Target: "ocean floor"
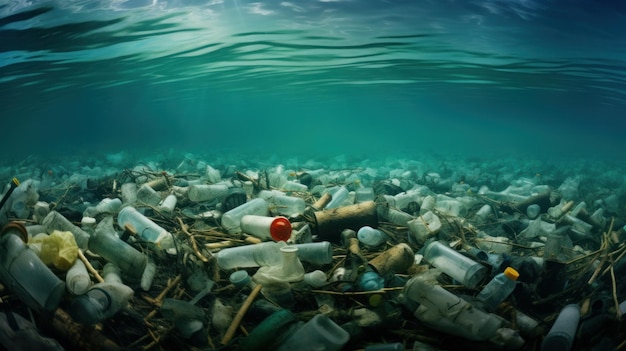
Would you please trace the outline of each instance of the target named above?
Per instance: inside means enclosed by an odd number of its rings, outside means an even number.
[[[2,252],[1,293],[0,343],[7,349],[45,344],[48,349],[114,350],[119,349],[260,350],[300,348],[314,350],[438,350],[539,349],[612,350],[624,348],[626,341],[624,314],[626,310],[625,254],[626,192],[624,163],[586,159],[473,159],[456,156],[436,156],[367,158],[362,156],[296,157],[202,154],[166,152],[143,158],[122,152],[81,158],[45,159],[33,157],[0,166],[6,201],[0,209],[0,224],[20,222],[28,235],[28,244],[7,239],[23,232],[10,225],[0,242]],[[508,266],[519,272],[513,291],[490,306],[479,298],[482,289]],[[275,217],[287,217],[288,231],[275,232]],[[453,252],[424,250],[438,241]],[[82,290],[73,279],[75,266],[81,266]],[[71,233],[54,243],[59,232]],[[242,210],[251,217],[240,220]],[[299,247],[295,252],[282,247]],[[17,317],[17,329],[10,316]]]

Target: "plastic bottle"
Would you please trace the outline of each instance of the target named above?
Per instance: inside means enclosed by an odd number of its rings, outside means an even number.
[[[166,250],[173,247],[172,235],[163,228],[158,225],[131,206],[127,206],[120,211],[117,218],[118,225],[123,228],[127,225],[129,225],[133,227],[139,236],[145,240],[158,244],[161,248]]]
[[[106,259],[106,260],[115,264],[126,274],[133,280],[140,281],[147,263],[147,257],[130,245],[119,238],[112,225],[112,217],[107,217],[98,224],[95,232],[89,240],[89,250],[90,250]]]
[[[402,303],[413,312],[415,317],[431,328],[450,334],[460,336],[470,340],[480,341],[492,338],[502,326],[503,320],[496,315],[479,310],[466,301],[438,285],[433,285],[417,276],[407,282],[403,291]]]
[[[306,284],[313,288],[318,288],[326,284],[327,284],[327,279],[326,275],[323,271],[319,270],[313,270],[315,271],[305,273],[303,279]]]
[[[52,233],[54,230],[65,231],[69,231],[74,235],[77,245],[81,249],[86,250],[88,243],[90,235],[84,231],[80,228],[74,225],[62,215],[56,211],[52,211],[43,219],[42,224],[48,233]]]
[[[513,267],[507,267],[503,272],[496,275],[480,292],[477,296],[478,301],[483,302],[483,306],[486,311],[491,312],[495,310],[499,304],[511,294],[515,288],[519,274]]]
[[[131,288],[121,283],[121,279],[115,271],[115,268],[109,267],[104,277],[104,282],[96,284],[86,293],[75,298],[72,302],[69,309],[69,314],[76,322],[88,325],[92,325],[112,316],[128,304],[134,293]]]
[[[215,200],[224,197],[228,194],[228,186],[225,184],[202,184],[198,185],[191,185],[188,190],[187,195],[189,199],[194,202],[201,202]]]
[[[271,239],[277,241],[286,241],[290,238],[292,230],[291,224],[287,218],[283,217],[272,217],[253,215],[246,215],[241,218],[240,227],[244,233],[251,234],[262,239]]]
[[[121,196],[123,204],[127,205],[131,205],[135,203],[137,200],[137,187],[136,183],[124,183],[121,187]]]
[[[97,205],[93,207],[89,207],[84,211],[83,215],[87,217],[94,217],[102,213],[115,213],[119,211],[122,205],[122,201],[118,198],[105,198],[100,201]]]
[[[240,224],[242,216],[249,215],[253,215],[266,216],[270,210],[268,204],[263,198],[256,198],[243,204],[230,210],[223,214],[221,220],[221,225],[231,234],[236,234],[241,232]]]
[[[143,184],[138,190],[136,196],[138,202],[153,206],[155,206],[161,201],[161,197],[158,192],[157,192],[147,184]]]
[[[435,241],[427,246],[424,251],[424,258],[435,267],[460,282],[465,286],[471,289],[476,287],[485,277],[487,273],[487,268],[479,263],[465,256],[441,242]]]
[[[385,234],[381,231],[377,229],[373,228],[369,226],[363,226],[358,230],[357,235],[359,241],[366,246],[371,248],[375,248],[385,243],[386,239]]]
[[[331,209],[341,207],[346,199],[347,199],[349,194],[348,189],[342,186],[333,193],[332,194],[332,198],[328,204],[326,205],[325,209]]]
[[[241,289],[246,286],[250,283],[251,279],[247,271],[243,270],[239,270],[234,272],[230,274],[229,279],[230,283],[234,285],[237,289]]]
[[[285,195],[276,195],[272,197],[271,202],[273,206],[272,212],[280,215],[289,216],[294,216],[303,213],[306,207],[304,199],[298,197]]]
[[[175,208],[177,204],[177,198],[174,194],[170,194],[162,201],[159,207],[159,210],[165,215],[169,217],[171,217]]]
[[[72,267],[67,271],[66,276],[66,285],[67,289],[71,294],[76,295],[81,295],[88,291],[91,284],[91,281],[85,265],[80,259],[76,259]]]
[[[298,244],[292,245],[298,248],[297,254],[300,261],[306,262],[319,265],[322,265],[331,263],[333,258],[333,247],[330,242],[326,241],[322,241],[320,242],[315,242]]]
[[[215,254],[214,255],[220,268],[225,269],[241,268],[265,266],[274,265],[280,263],[281,258],[280,253],[280,248],[286,244],[283,242],[263,242],[263,243],[227,248],[220,251]]]
[[[349,333],[342,328],[324,314],[318,314],[302,325],[284,340],[276,350],[277,351],[302,350],[315,350],[336,351],[340,350],[349,341]]]
[[[14,292],[26,304],[37,311],[53,312],[57,307],[64,293],[65,285],[41,260],[34,251],[29,249],[25,242],[27,235],[26,229],[19,223],[11,222],[4,227],[0,241],[0,279],[5,286]]]
[[[569,304],[564,307],[557,318],[552,327],[544,339],[541,345],[541,351],[568,351],[571,349],[577,330],[580,317],[580,309],[578,305],[574,304]]]

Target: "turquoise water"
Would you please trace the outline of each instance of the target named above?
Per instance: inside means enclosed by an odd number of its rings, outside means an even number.
[[[523,155],[574,158],[623,158],[626,100],[626,5],[612,1],[541,1],[523,0],[443,1],[349,1],[345,0],[247,2],[226,0],[200,1],[136,1],[0,1],[0,99],[4,124],[3,153],[12,159],[34,154],[55,155],[176,150],[290,155],[349,154],[384,155],[422,153],[451,153],[475,156]]]

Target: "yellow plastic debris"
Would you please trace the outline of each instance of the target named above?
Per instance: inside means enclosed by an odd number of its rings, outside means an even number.
[[[59,231],[55,230],[49,235],[37,235],[29,240],[29,245],[33,245],[39,247],[40,249],[39,255],[44,264],[53,266],[60,270],[66,271],[73,265],[78,255],[78,246],[72,233],[68,231]]]

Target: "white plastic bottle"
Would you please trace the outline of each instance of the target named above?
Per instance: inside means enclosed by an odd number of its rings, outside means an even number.
[[[485,310],[489,312],[494,311],[502,301],[508,297],[512,293],[515,288],[519,274],[513,267],[507,267],[503,272],[498,274],[487,284],[484,287],[477,296],[477,299],[482,302]]]

